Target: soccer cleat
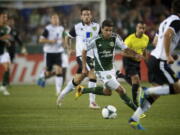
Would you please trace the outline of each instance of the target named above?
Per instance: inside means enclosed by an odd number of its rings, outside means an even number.
[[[145,115],[144,113],[140,115],[140,119],[142,119],[146,117],[146,113]]]
[[[130,119],[128,122],[131,127],[138,130],[146,130],[144,128],[139,122],[135,121],[131,118]]]
[[[91,102],[89,105],[89,108],[94,109],[100,109],[101,107],[97,104],[95,102]]]
[[[44,88],[46,84],[45,78],[43,77],[39,78],[37,81],[37,85],[38,85]]]
[[[61,95],[59,95],[56,102],[57,106],[60,107],[62,106],[62,102],[63,98],[62,99]]]
[[[7,96],[11,95],[10,94],[5,86],[1,86],[0,88],[0,92],[4,93],[2,94],[6,96]]]
[[[75,91],[75,99],[77,100],[82,94],[82,90],[84,87],[80,85],[78,85],[75,89],[76,93]]]

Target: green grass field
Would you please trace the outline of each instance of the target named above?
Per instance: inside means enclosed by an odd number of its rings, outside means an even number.
[[[74,98],[74,92],[71,93],[65,98],[63,106],[58,109],[55,103],[56,101],[54,86],[48,86],[44,89],[34,85],[12,85],[10,89],[11,95],[9,96],[4,96],[0,92],[0,135],[180,135],[180,95],[172,96],[165,96],[160,98],[147,113],[147,117],[141,120],[141,122],[146,129],[145,131],[138,131],[131,128],[127,123],[128,119],[133,114],[132,110],[127,107],[120,99],[118,95],[114,92],[112,96],[108,97],[101,96],[97,96],[97,101],[99,105],[104,106],[111,104],[116,106],[118,113],[118,117],[115,119],[103,119],[101,116],[101,110],[92,110],[88,108],[88,95],[83,95],[79,100],[75,101]],[[127,88],[131,88],[124,83],[123,84]],[[129,95],[131,90],[128,90]]]

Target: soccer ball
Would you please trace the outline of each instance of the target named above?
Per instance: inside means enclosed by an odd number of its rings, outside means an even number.
[[[113,119],[117,117],[117,112],[115,111],[117,111],[116,107],[115,107],[112,105],[107,105],[109,106],[105,106],[102,110],[102,117],[106,119]]]

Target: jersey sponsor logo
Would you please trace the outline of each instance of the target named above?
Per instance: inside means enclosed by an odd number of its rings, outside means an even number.
[[[92,36],[92,32],[86,32],[86,38],[91,38]]]

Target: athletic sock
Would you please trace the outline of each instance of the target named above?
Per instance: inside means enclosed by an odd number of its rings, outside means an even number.
[[[145,112],[151,107],[151,103],[146,100],[143,107],[138,107],[136,111],[134,113],[131,118],[136,121],[139,121],[141,115]]]
[[[56,90],[57,95],[60,94],[63,82],[63,79],[61,75],[57,76],[56,76],[55,80]]]
[[[94,79],[90,79],[88,84],[88,88],[92,88],[96,87],[96,80]],[[91,93],[89,93],[89,102],[91,103],[95,102],[95,94]]]
[[[147,89],[146,91],[145,89],[145,94],[150,95],[165,95],[170,94],[170,87],[168,85],[164,85],[162,86],[152,87]]]
[[[76,86],[75,84],[74,86],[74,82],[75,81],[71,80],[62,91],[60,94],[60,98],[59,96],[60,99],[64,98],[65,94],[66,95],[73,90]]]
[[[103,91],[103,87],[97,86],[99,87],[89,88],[83,88],[82,94],[91,93],[99,95],[105,95]]]
[[[9,85],[9,70],[7,71],[5,71],[3,75],[3,78],[2,85],[5,86]]]
[[[132,109],[135,110],[137,109],[137,107],[127,95],[128,94],[123,94],[121,95],[120,96],[120,97],[124,102],[126,104]]]
[[[137,98],[138,92],[139,84],[132,84],[132,93],[133,101],[136,106],[138,106],[138,103]]]
[[[39,78],[45,78],[45,71],[47,70],[43,69],[39,75]]]

